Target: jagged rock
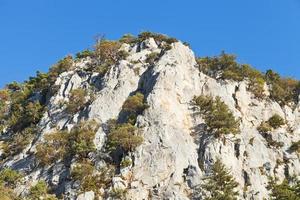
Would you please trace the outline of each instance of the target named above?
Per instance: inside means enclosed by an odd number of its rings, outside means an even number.
[[[126,183],[128,182],[124,181],[121,177],[113,177],[112,181],[113,187],[115,190],[124,190],[126,189],[128,184]]]
[[[165,52],[158,47],[154,39],[150,38],[139,45],[130,46],[124,43],[121,48],[130,54],[127,58],[110,67],[109,72],[103,77],[99,77],[97,73],[89,74],[83,70],[92,60],[80,60],[75,63],[76,69],[61,74],[55,83],[59,88],[58,92],[49,100],[47,111],[38,125],[41,130],[39,137],[31,143],[25,151],[0,165],[12,167],[27,172],[22,190],[28,188],[31,183],[43,178],[53,185],[61,189],[67,199],[73,200],[94,199],[95,195],[92,191],[78,195],[78,184],[68,180],[70,169],[77,160],[67,161],[66,168],[59,162],[52,167],[46,168],[35,165],[34,156],[36,145],[43,141],[44,136],[58,129],[70,129],[82,119],[96,119],[101,126],[96,133],[94,141],[97,150],[93,156],[97,171],[106,168],[111,161],[118,163],[120,160],[110,160],[105,152],[107,136],[106,124],[108,120],[121,118],[122,106],[128,97],[138,91],[143,91],[148,107],[137,119],[136,126],[140,128],[144,141],[132,154],[132,165],[117,170],[117,174],[112,179],[112,186],[101,193],[107,193],[111,189],[126,190],[126,199],[165,199],[176,200],[189,199],[195,192],[213,162],[219,157],[230,171],[239,184],[240,199],[259,199],[268,198],[269,192],[266,187],[270,176],[283,180],[287,174],[291,176],[300,176],[300,162],[299,155],[288,151],[291,143],[300,140],[300,104],[294,108],[287,106],[282,107],[276,102],[269,99],[259,100],[247,89],[249,83],[245,81],[237,82],[225,80],[220,81],[199,72],[193,51],[180,42],[173,43],[170,50]],[[235,136],[229,133],[224,140],[212,138],[206,130],[203,118],[195,113],[191,101],[195,95],[207,95],[218,96],[226,103],[235,117],[240,120],[241,133]],[[72,116],[65,113],[65,107],[60,103],[69,101],[70,90],[77,88],[91,89],[95,99],[82,111]],[[264,121],[268,120],[273,114],[278,114],[286,120],[287,124],[272,132],[272,139],[283,144],[281,148],[270,147],[264,137],[257,131],[257,127]],[[153,52],[160,53],[160,58],[151,65],[145,61],[148,55]],[[265,86],[265,95],[269,94],[267,86]]]

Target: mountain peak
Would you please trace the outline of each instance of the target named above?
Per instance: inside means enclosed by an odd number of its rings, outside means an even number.
[[[52,67],[48,73],[41,73],[22,84],[14,83],[10,84],[0,92],[2,114],[1,119],[2,130],[1,139],[1,168],[14,170],[20,177],[12,186],[5,178],[4,183],[8,198],[12,188],[17,196],[35,199],[37,187],[42,187],[46,191],[38,194],[39,198],[86,199],[202,199],[215,191],[205,191],[208,176],[219,170],[230,169],[229,173],[236,192],[231,193],[232,197],[240,199],[260,199],[267,198],[271,192],[268,187],[270,176],[280,181],[300,174],[299,149],[300,132],[299,93],[299,81],[281,78],[274,72],[261,73],[247,65],[237,63],[234,56],[223,53],[217,57],[196,58],[192,50],[184,43],[164,35],[145,32],[136,37],[127,34],[117,41],[112,41],[100,38],[93,50],[86,50],[77,54],[75,58],[68,56]],[[2,177],[7,176],[6,170]]]

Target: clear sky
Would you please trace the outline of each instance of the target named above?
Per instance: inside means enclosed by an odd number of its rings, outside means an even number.
[[[126,33],[137,34],[142,31],[150,31],[164,33],[190,43],[196,54],[200,56],[217,55],[223,50],[238,55],[239,61],[250,64],[263,71],[271,68],[286,76],[290,76],[300,79],[300,0],[156,0],[40,0],[0,0],[0,87],[13,80],[22,81],[30,75],[34,75],[37,70],[45,71],[59,59],[70,53],[75,53],[86,48],[91,47],[97,34],[105,34],[107,38],[116,39]]]

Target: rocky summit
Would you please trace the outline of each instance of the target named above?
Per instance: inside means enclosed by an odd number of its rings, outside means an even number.
[[[100,38],[93,49],[78,53],[76,57],[68,56],[50,68],[48,73],[39,73],[23,83],[11,83],[0,91],[1,106],[0,171],[0,199],[59,199],[82,200],[105,199],[130,199],[134,200],[163,199],[177,200],[198,199],[251,199],[255,200],[276,199],[276,188],[291,195],[281,199],[299,199],[300,191],[300,125],[299,82],[288,78],[282,78],[271,70],[263,74],[247,65],[237,63],[233,55],[223,53],[216,57],[197,58],[188,44],[163,35],[145,32],[136,37],[126,35],[116,42]]]

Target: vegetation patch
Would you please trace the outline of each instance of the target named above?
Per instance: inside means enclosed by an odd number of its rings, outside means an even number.
[[[0,171],[0,199],[3,200],[17,200],[18,198],[16,194],[15,195],[14,190],[23,177],[24,176],[20,173],[16,171],[9,168],[5,168]]]
[[[145,61],[150,64],[153,65],[155,62],[156,61],[159,59],[160,55],[160,53],[156,52],[151,52],[151,53],[147,55],[147,57]]]
[[[75,167],[71,170],[71,176],[74,181],[79,181],[80,183],[80,191],[82,192],[93,191],[97,193],[100,188],[108,188],[111,182],[111,178],[113,177],[114,173],[115,170],[113,166],[104,167],[99,171],[95,170],[94,166],[92,162],[88,160],[84,160],[79,163],[77,163]]]
[[[203,114],[205,122],[206,123],[208,127],[208,131],[212,133],[216,138],[218,138],[223,135],[232,133],[233,134],[238,134],[240,131],[239,127],[240,123],[238,120],[236,120],[232,113],[229,109],[227,105],[222,101],[221,101],[220,97],[214,98],[210,96],[200,95],[202,96],[194,97],[193,102],[193,103],[197,109],[198,107],[199,114]]]
[[[296,142],[292,142],[292,144],[289,149],[291,152],[296,152],[300,153],[300,140]]]
[[[236,56],[222,52],[220,56],[213,57],[209,57],[197,58],[197,61],[200,71],[208,75],[217,79],[239,81],[247,80],[249,84],[248,85],[248,90],[252,92],[255,96],[255,97],[260,99],[265,98],[264,87],[265,83],[269,86],[270,90],[270,98],[273,100],[278,102],[281,106],[285,105],[294,104],[298,102],[298,97],[300,93],[300,82],[291,78],[282,78],[276,73],[271,70],[269,70],[264,74],[253,68],[249,65],[245,64],[240,64],[236,62]]]
[[[204,184],[201,185],[201,188],[205,191],[203,194],[203,199],[206,200],[220,199],[236,200],[239,194],[237,190],[238,184],[230,173],[230,172],[224,165],[221,161],[220,159],[217,159],[215,163],[212,165],[210,173],[204,179]]]
[[[49,194],[50,190],[48,187],[47,183],[45,181],[41,180],[42,181],[38,181],[37,184],[31,187],[29,193],[28,198],[31,199],[40,199],[53,200],[57,200],[57,198],[53,195]]]
[[[131,124],[127,123],[123,124],[117,124],[114,128],[110,130],[110,132],[108,136],[108,145],[110,149],[114,150],[118,148],[122,148],[121,149],[126,152],[132,151],[136,148],[143,143],[143,137],[137,134],[137,128]]]
[[[87,49],[83,51],[76,54],[76,59],[81,59],[89,57],[92,58],[94,57],[94,52],[90,50]]]
[[[138,92],[132,96],[128,97],[126,101],[124,103],[122,107],[122,111],[125,112],[126,116],[126,121],[134,125],[136,123],[136,119],[138,115],[142,114],[145,109],[149,107],[148,106],[144,98],[145,98],[143,94],[139,92]]]
[[[119,56],[118,52],[120,47],[121,47],[121,43],[117,41],[106,40],[103,37],[96,42],[95,49],[95,55],[96,57],[101,63],[114,64],[119,60]]]
[[[295,182],[293,184],[289,184],[288,180],[286,179],[282,181],[282,182],[278,184],[273,178],[270,178],[269,183],[267,188],[271,191],[270,196],[271,199],[280,200],[300,200],[300,181],[298,180],[294,180],[291,182]]]
[[[261,123],[257,128],[258,132],[265,138],[269,147],[273,147],[278,148],[282,147],[284,145],[283,142],[278,142],[274,140],[273,139],[271,132],[272,131],[280,127],[285,124],[285,123],[284,119],[277,114],[274,114],[273,116],[269,118],[270,119],[266,121]]]
[[[44,166],[48,166],[54,163],[67,157],[75,157],[82,160],[88,157],[88,154],[94,152],[96,149],[95,145],[93,141],[97,130],[99,127],[95,121],[86,121],[80,123],[73,128],[70,132],[64,131],[59,131],[45,136],[45,141],[37,146],[36,157],[40,164]]]
[[[73,115],[79,111],[84,108],[87,102],[86,97],[87,94],[86,91],[80,88],[76,89],[75,89],[70,92],[69,103],[68,102],[66,110],[69,114]]]

